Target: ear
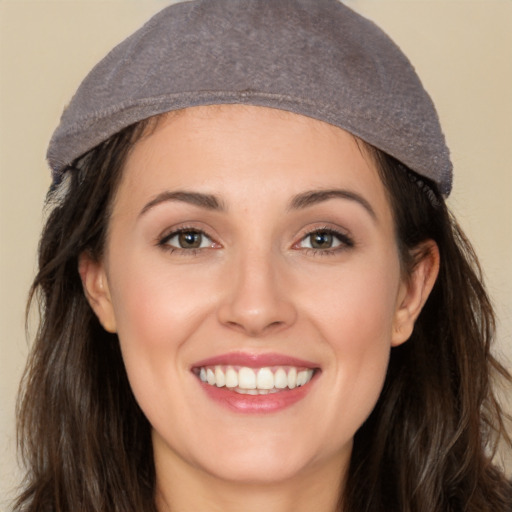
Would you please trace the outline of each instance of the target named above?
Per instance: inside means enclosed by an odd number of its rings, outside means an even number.
[[[103,263],[94,259],[90,253],[84,251],[79,258],[79,271],[85,295],[90,305],[104,329],[109,332],[116,333],[116,322],[106,275]]]
[[[404,279],[400,287],[393,325],[392,342],[392,346],[397,346],[407,341],[412,334],[415,322],[419,315],[434,285],[438,275],[440,263],[439,249],[436,243],[432,239],[424,242],[414,249],[413,256],[417,261],[411,275]]]

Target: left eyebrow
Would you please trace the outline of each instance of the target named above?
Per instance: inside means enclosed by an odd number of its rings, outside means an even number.
[[[341,189],[329,189],[325,190],[314,190],[301,193],[293,197],[288,208],[294,210],[299,209],[303,209],[316,204],[335,198],[353,201],[360,205],[369,213],[373,220],[377,220],[377,215],[369,202],[363,197],[357,193],[349,190]]]
[[[181,202],[190,204],[209,210],[225,211],[225,208],[221,201],[214,195],[188,191],[164,191],[147,203],[142,209],[139,216],[143,215],[148,211],[160,204],[166,202]]]

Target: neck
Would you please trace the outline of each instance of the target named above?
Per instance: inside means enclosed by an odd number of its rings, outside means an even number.
[[[200,510],[206,512],[238,512],[242,509],[246,512],[309,512],[313,510],[319,512],[341,512],[339,499],[345,478],[349,454],[340,461],[340,457],[317,465],[302,473],[282,481],[274,482],[254,482],[225,480],[192,466],[176,455],[173,461],[155,459],[157,480],[156,503],[158,512],[196,512]]]

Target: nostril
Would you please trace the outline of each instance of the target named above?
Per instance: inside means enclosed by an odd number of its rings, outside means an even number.
[[[282,326],[286,323],[282,321],[275,321],[271,323],[266,327],[266,330],[273,330]]]
[[[250,322],[248,321],[237,322],[232,320],[230,321],[223,322],[225,326],[229,328],[237,331],[242,332],[246,335],[252,337],[256,337],[263,336],[268,334],[273,333],[282,328],[286,328],[288,322],[280,321],[273,321],[267,324],[255,322],[254,320]]]

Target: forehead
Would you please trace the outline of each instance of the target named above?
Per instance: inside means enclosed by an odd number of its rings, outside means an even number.
[[[278,201],[307,190],[331,188],[344,188],[369,197],[377,209],[388,209],[387,198],[373,159],[366,152],[362,143],[349,133],[339,128],[305,116],[270,108],[244,105],[216,105],[189,108],[160,116],[134,146],[127,159],[116,199],[116,207],[134,205],[166,190],[190,189],[222,196],[227,202],[239,198]]]

